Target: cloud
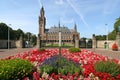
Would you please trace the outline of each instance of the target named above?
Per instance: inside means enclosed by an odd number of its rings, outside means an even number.
[[[80,18],[86,27],[89,27],[83,16],[81,12],[77,10],[77,9],[70,0],[67,0],[68,3],[73,9]]]
[[[38,0],[38,1],[40,8],[42,4],[41,0]]]
[[[62,0],[56,0],[55,3],[55,4],[62,5],[64,4],[64,1]]]
[[[60,21],[64,24],[69,24],[74,23],[74,20],[72,19],[64,19],[63,17],[59,19],[61,20]]]

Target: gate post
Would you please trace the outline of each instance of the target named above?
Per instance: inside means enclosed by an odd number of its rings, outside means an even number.
[[[38,34],[37,41],[37,47],[38,49],[41,48],[41,41],[40,34]]]
[[[97,44],[96,41],[95,34],[93,34],[92,39],[92,48],[95,49]]]

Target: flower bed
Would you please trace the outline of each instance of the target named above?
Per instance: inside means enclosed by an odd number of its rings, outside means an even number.
[[[43,61],[50,58],[51,57],[55,55],[58,55],[58,49],[47,49],[44,51],[40,51],[37,49],[33,49],[35,50],[32,50],[28,52],[23,52],[25,53],[18,54],[14,56],[10,56],[4,59],[10,59],[19,58],[23,59],[28,60],[33,63],[36,68],[36,69],[33,73],[33,75],[32,73],[34,79],[37,80],[43,79],[44,80],[44,79],[51,80],[58,79],[56,80],[60,79],[67,80],[65,79],[73,80],[77,78],[77,80],[92,80],[90,79],[99,80],[120,80],[120,74],[119,74],[115,76],[110,75],[109,73],[101,72],[97,72],[94,67],[95,63],[99,61],[112,61],[118,64],[119,62],[118,60],[114,59],[111,60],[107,57],[106,57],[96,54],[93,52],[82,49],[81,52],[72,53],[71,51],[71,53],[66,49],[62,49],[61,54],[64,57],[75,62],[76,63],[77,63],[81,64],[82,70],[83,68],[83,73],[79,75],[75,73],[76,74],[69,74],[69,73],[66,75],[62,75],[61,73],[57,74],[53,73],[50,75],[46,73],[43,73],[41,77],[39,76],[41,75],[38,67],[40,67],[41,66]],[[27,80],[27,76],[26,78],[23,79],[26,80]]]

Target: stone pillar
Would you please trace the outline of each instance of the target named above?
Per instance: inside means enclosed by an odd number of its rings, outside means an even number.
[[[95,34],[93,34],[92,39],[92,48],[95,49],[97,45],[96,38],[95,39]]]
[[[116,41],[117,44],[119,49],[120,49],[120,32],[117,32]]]
[[[24,45],[23,36],[21,33],[20,38],[20,42],[19,46],[20,44],[19,48],[24,48],[23,43]]]
[[[75,48],[79,48],[79,42],[78,35],[75,35]]]
[[[75,48],[79,48],[79,40],[75,40]]]
[[[41,48],[41,39],[39,34],[38,33],[37,42],[37,48]]]

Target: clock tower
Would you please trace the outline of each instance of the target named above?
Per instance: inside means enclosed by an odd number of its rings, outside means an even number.
[[[42,35],[46,34],[45,33],[45,31],[46,19],[44,15],[45,14],[43,6],[40,11],[39,22],[39,34]],[[42,37],[43,36],[41,36],[41,37]]]

